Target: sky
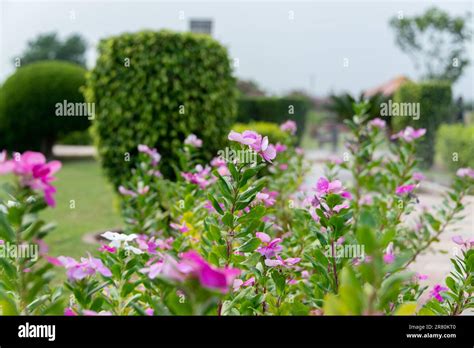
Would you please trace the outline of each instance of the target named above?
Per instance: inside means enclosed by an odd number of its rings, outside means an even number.
[[[40,33],[56,31],[62,38],[72,33],[80,33],[89,43],[87,62],[89,68],[93,68],[97,57],[95,47],[100,39],[126,32],[134,32],[145,29],[159,30],[165,28],[177,31],[188,31],[190,18],[208,18],[214,20],[213,37],[227,47],[235,65],[234,69],[236,77],[254,80],[270,94],[282,94],[295,89],[302,89],[314,95],[325,96],[331,93],[349,92],[357,94],[364,90],[381,84],[399,75],[403,75],[416,80],[420,75],[410,58],[396,46],[394,33],[388,24],[390,18],[401,13],[405,16],[417,15],[434,5],[454,15],[460,15],[474,10],[474,1],[374,1],[255,1],[144,1],[16,1],[0,0],[0,84],[15,70],[11,60],[25,49],[27,41]],[[455,95],[470,99],[474,99],[474,70],[471,65],[453,88]],[[474,43],[469,44],[470,57],[474,65]]]

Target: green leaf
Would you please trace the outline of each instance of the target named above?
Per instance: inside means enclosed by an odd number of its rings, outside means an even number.
[[[217,212],[221,215],[224,215],[224,212],[217,201],[213,195],[209,193],[208,195],[208,199],[210,200],[212,205]]]
[[[277,292],[280,296],[284,294],[286,285],[286,279],[284,275],[277,271],[273,271],[271,275],[273,280],[274,280],[276,286]]]
[[[239,249],[239,251],[244,252],[253,252],[260,244],[260,239],[254,237],[245,242]]]
[[[230,212],[226,212],[222,218],[222,222],[227,226],[232,228],[233,226],[234,221],[234,217]]]
[[[13,241],[15,238],[15,233],[14,231],[7,220],[6,215],[2,212],[0,212],[0,236],[7,241]]]

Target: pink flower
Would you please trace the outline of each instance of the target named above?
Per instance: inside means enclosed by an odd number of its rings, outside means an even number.
[[[416,276],[417,279],[420,280],[424,280],[428,279],[428,275],[417,273]]]
[[[395,260],[395,256],[393,252],[393,243],[390,243],[388,246],[386,251],[383,257],[383,261],[387,264],[390,264],[394,262]]]
[[[287,146],[283,144],[279,143],[278,142],[275,146],[276,153],[279,153],[283,152],[287,150]]]
[[[7,154],[6,150],[3,150],[0,154],[0,175],[6,174],[12,172],[15,166],[14,162],[10,160],[7,160]]]
[[[288,258],[284,260],[278,255],[277,254],[276,259],[267,259],[265,260],[265,264],[269,267],[276,267],[281,266],[289,268],[297,263],[301,261],[301,258]]]
[[[287,170],[288,168],[288,164],[284,163],[283,163],[279,165],[279,169],[283,171]]]
[[[271,144],[269,144],[269,141],[267,136],[263,137],[262,139],[260,135],[259,134],[259,138],[254,143],[250,145],[264,160],[271,163],[273,159],[275,159],[276,155],[276,151],[275,147]]]
[[[411,142],[416,139],[421,137],[426,133],[426,129],[422,128],[418,129],[414,129],[413,127],[409,126],[403,130],[398,133],[394,134],[391,138],[394,139],[401,138],[405,141],[407,142]]]
[[[214,182],[209,177],[209,176],[211,169],[210,167],[206,166],[205,168],[198,164],[195,168],[195,173],[186,172],[182,172],[181,174],[182,176],[187,182],[198,185],[201,189],[205,189],[208,186]]]
[[[56,179],[53,175],[55,173],[61,168],[61,162],[57,161],[46,162],[44,155],[38,152],[27,151],[21,155],[17,153],[14,160],[6,160],[6,154],[4,150],[0,156],[0,174],[4,174],[12,172],[17,176],[20,177],[20,184],[24,187],[28,187],[34,190],[38,190],[43,191],[45,202],[50,206],[55,207],[55,201],[53,196],[56,190],[50,183]]]
[[[304,149],[300,148],[301,147],[296,147],[295,150],[296,154],[300,156],[304,155]]]
[[[386,122],[380,118],[376,118],[372,120],[371,120],[368,124],[370,128],[374,128],[383,129],[386,127]]]
[[[412,176],[413,180],[417,181],[418,182],[425,180],[427,178],[420,172],[414,172]]]
[[[430,292],[430,297],[433,298],[437,299],[439,302],[443,302],[443,299],[440,293],[443,292],[448,291],[448,288],[445,287],[439,284],[436,284]]]
[[[282,250],[282,246],[278,244],[283,240],[280,238],[276,238],[272,240],[271,241],[271,237],[267,234],[263,232],[257,232],[255,237],[259,238],[263,245],[259,246],[256,251],[267,258],[271,258],[273,257]]]
[[[112,247],[108,245],[104,244],[105,245],[101,245],[101,246],[98,250],[98,251],[103,252],[115,253],[116,252],[116,248]]]
[[[469,249],[470,248],[474,247],[474,238],[472,238],[464,240],[463,239],[461,235],[457,235],[452,237],[452,241],[457,244],[463,246],[464,246]]]
[[[232,130],[231,131],[228,136],[228,139],[242,144],[243,145],[250,145],[254,144],[257,140],[259,136],[256,132],[247,130],[245,131],[241,134]]]
[[[348,200],[352,200],[353,199],[352,194],[348,191],[343,191],[341,194],[342,197]]]
[[[138,191],[136,192],[140,195],[143,195],[149,192],[149,187],[148,185],[144,186],[139,185]]]
[[[188,135],[184,142],[184,144],[192,146],[198,148],[202,147],[202,140],[198,138],[195,134],[192,134]]]
[[[345,203],[337,205],[336,204],[332,210],[337,213],[341,212],[339,211],[343,209],[348,209],[350,207],[349,204]]]
[[[253,286],[255,283],[255,279],[253,276],[246,281],[244,282],[243,280],[239,279],[235,279],[233,283],[233,290],[236,291],[243,287]]]
[[[127,196],[136,197],[137,195],[134,191],[127,189],[124,186],[120,185],[118,189],[119,193],[120,193],[125,196]]]
[[[373,203],[373,199],[371,195],[369,194],[367,194],[362,196],[359,202],[360,205],[371,205]]]
[[[414,190],[416,186],[417,185],[411,184],[407,185],[404,185],[397,187],[395,193],[398,195],[402,195],[407,194]]]
[[[152,308],[149,308],[145,309],[145,311],[146,315],[151,316],[155,315],[154,314],[154,310]]]
[[[330,182],[327,178],[323,177],[321,177],[318,181],[316,187],[316,191],[320,194],[329,194],[333,193],[334,194],[341,193],[343,189],[342,183],[338,180],[337,180]]]
[[[297,126],[295,122],[291,120],[288,120],[279,126],[282,131],[288,132],[293,135],[295,134],[297,130]]]
[[[64,315],[67,316],[77,316],[77,313],[72,310],[74,309],[72,309],[68,307],[64,309]]]
[[[470,168],[459,168],[456,174],[459,177],[465,177],[467,176],[474,179],[474,169]]]
[[[97,272],[101,274],[106,277],[110,277],[112,275],[110,270],[104,265],[100,259],[93,258],[90,254],[88,258],[81,258],[81,262],[79,262],[74,259],[70,257],[60,256],[56,259],[66,268],[68,278],[72,280],[80,280],[88,276],[94,275]]]
[[[240,274],[240,270],[233,268],[218,268],[211,265],[205,260],[195,251],[191,250],[182,254],[179,263],[170,257],[168,257],[163,261],[142,270],[142,272],[147,273],[151,279],[157,274],[161,274],[165,277],[182,282],[188,279],[198,279],[202,287],[212,290],[216,290],[226,294],[234,280]],[[151,268],[156,265],[156,270]]]
[[[152,160],[152,165],[156,166],[160,161],[161,160],[161,156],[155,148],[150,148],[146,145],[141,144],[139,145],[138,146],[138,151],[147,154]]]
[[[271,144],[270,145],[267,136],[263,137],[259,134],[253,131],[246,130],[241,134],[234,131],[231,131],[228,136],[229,140],[238,142],[244,145],[248,145],[262,157],[265,161],[270,162],[276,157],[276,151],[275,147]]]
[[[186,222],[183,221],[180,226],[180,224],[172,223],[170,223],[170,227],[174,229],[174,230],[178,230],[179,232],[184,233],[189,231],[189,229],[186,223]]]
[[[273,206],[274,205],[276,201],[276,197],[278,196],[278,192],[274,191],[268,191],[265,189],[256,194],[255,201],[257,203],[262,203],[267,207]]]

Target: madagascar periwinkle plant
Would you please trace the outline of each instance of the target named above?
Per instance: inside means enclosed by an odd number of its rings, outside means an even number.
[[[89,254],[78,260],[67,256],[51,257],[41,251],[37,262],[27,258],[0,259],[0,293],[3,312],[10,314],[47,314],[62,311],[67,315],[407,315],[458,315],[473,308],[474,239],[465,240],[458,236],[452,238],[459,252],[451,259],[453,270],[443,283],[429,289],[423,282],[427,276],[410,271],[410,266],[436,242],[449,225],[463,217],[463,197],[473,189],[474,169],[460,168],[441,205],[430,210],[420,205],[417,195],[425,176],[417,170],[416,145],[426,130],[409,128],[390,136],[382,119],[367,120],[368,104],[359,104],[354,107],[355,117],[347,122],[350,133],[343,158],[333,158],[327,163],[325,177],[308,178],[309,165],[300,149],[295,146],[296,124],[290,120],[280,126],[290,135],[285,143],[271,144],[267,137],[250,130],[239,133],[231,131],[228,136],[229,144],[209,163],[203,163],[199,152],[203,142],[192,134],[186,138],[180,151],[179,167],[175,168],[177,180],[171,181],[160,175],[160,151],[141,144],[138,148],[139,163],[133,170],[132,179],[119,187],[124,223],[123,231],[101,233],[102,242],[96,254]],[[0,207],[0,234],[4,243],[45,245],[40,242],[50,227],[37,218],[37,211],[53,203],[52,174],[61,167],[58,162],[47,163],[41,154],[28,152],[9,161],[4,152],[0,161],[0,173],[14,173],[16,185],[7,187],[7,197]],[[53,265],[65,270],[67,282],[55,288],[48,284]]]

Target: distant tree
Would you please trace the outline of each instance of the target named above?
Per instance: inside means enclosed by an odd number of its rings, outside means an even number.
[[[469,25],[472,14],[468,12],[465,16],[451,16],[446,12],[434,7],[429,9],[424,14],[417,16],[409,17],[395,16],[390,21],[390,26],[395,30],[396,38],[396,42],[403,52],[407,53],[412,59],[418,70],[422,65],[423,71],[423,78],[428,79],[440,79],[455,82],[462,74],[465,69],[469,64],[466,45],[470,40],[472,33]]]
[[[20,56],[22,66],[36,61],[47,60],[62,60],[72,62],[85,67],[86,64],[85,55],[87,48],[87,41],[78,34],[73,34],[62,41],[59,39],[56,33],[52,32],[53,33],[40,34],[34,39],[29,41],[25,50]]]
[[[244,96],[252,97],[265,96],[266,94],[258,85],[255,81],[249,80],[240,80],[240,78],[237,82],[237,87],[241,94]]]

